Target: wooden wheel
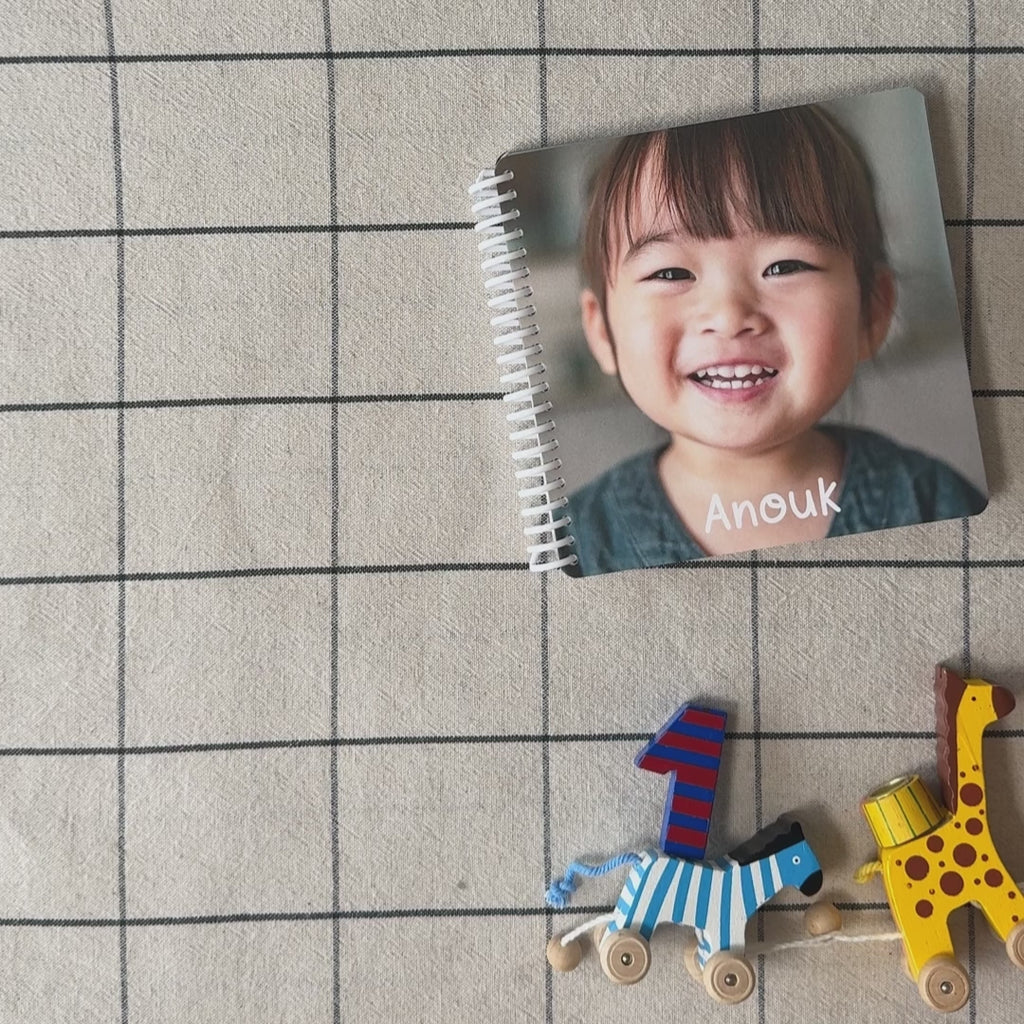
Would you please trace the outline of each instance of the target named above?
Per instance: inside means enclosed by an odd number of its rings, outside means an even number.
[[[628,930],[620,930],[603,937],[599,950],[601,964],[605,974],[615,983],[623,985],[635,984],[645,976],[650,966],[650,951],[648,941],[635,932]]]
[[[751,963],[744,957],[723,949],[712,955],[704,965],[703,980],[706,990],[716,1001],[727,1004],[735,1004],[743,1001],[751,995],[755,986],[756,976]]]
[[[1014,965],[1020,968],[1024,968],[1024,922],[1019,922],[1009,933],[1006,940],[1006,951],[1009,958]]]
[[[697,961],[698,945],[694,938],[684,945],[683,954],[683,961],[689,975],[698,982],[703,983],[703,973]]]
[[[927,961],[923,967],[917,980],[918,990],[925,1002],[932,1008],[941,1012],[953,1012],[964,1006],[967,1001],[970,991],[969,979],[965,969],[950,955],[939,955]]]
[[[546,954],[547,960],[553,970],[564,973],[574,970],[582,960],[582,949],[579,941],[574,939],[567,943],[563,944],[560,935],[554,935],[547,945]]]

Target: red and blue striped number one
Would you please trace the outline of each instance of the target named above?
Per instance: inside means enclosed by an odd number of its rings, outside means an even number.
[[[666,802],[661,835],[661,846],[665,854],[690,860],[702,860],[705,853],[725,731],[726,713],[721,710],[684,705],[635,758],[635,764],[641,769],[670,776],[670,787]]]

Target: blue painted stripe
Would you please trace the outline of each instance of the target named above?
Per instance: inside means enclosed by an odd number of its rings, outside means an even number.
[[[651,868],[656,861],[652,860],[639,875],[636,891],[632,896],[629,908],[626,914],[626,919],[623,925],[624,928],[631,928],[634,919],[640,898],[646,885]]]
[[[705,851],[703,848],[695,847],[682,844],[672,844],[671,856],[684,859],[688,861],[698,861],[702,858]]]
[[[770,867],[770,856],[757,862],[759,866],[766,900],[776,893]]]
[[[620,913],[624,916],[628,914],[630,909],[630,904],[621,894],[616,905],[616,911]]]
[[[738,866],[734,865],[723,873],[723,885],[720,909],[720,943],[722,949],[730,949],[732,942],[730,922],[733,874]]]
[[[676,779],[673,785],[673,794],[703,801],[704,802],[711,802],[714,800],[715,790],[686,783]]]
[[[704,927],[706,924],[710,899],[710,893],[713,869],[709,868],[704,868],[701,873],[699,884],[696,914],[696,919],[698,927]]]
[[[682,861],[682,871],[672,912],[672,921],[678,924],[683,924],[683,914],[694,871],[694,864],[689,861]]]
[[[624,888],[626,892],[627,892],[631,895],[635,895],[636,889],[636,879],[634,874],[632,871],[627,878]]]
[[[741,888],[745,915],[748,919],[757,909],[757,901],[756,894],[753,883],[753,877],[749,865],[744,865],[741,874]]]
[[[670,762],[706,768],[712,770],[717,770],[720,766],[720,757],[706,755],[691,751],[684,750],[674,747],[655,743],[645,754],[665,759]]]
[[[721,729],[703,726],[690,722],[677,720],[662,734],[671,733],[683,736],[689,736],[717,743],[722,743],[724,739],[725,723],[723,718]]]
[[[661,915],[668,890],[677,873],[681,861],[674,859],[668,860],[655,888],[643,921],[640,927],[640,934],[645,938],[650,938],[658,922]]]
[[[709,819],[676,812],[668,814],[668,823],[670,827],[674,826],[692,829],[706,833],[709,829]]]

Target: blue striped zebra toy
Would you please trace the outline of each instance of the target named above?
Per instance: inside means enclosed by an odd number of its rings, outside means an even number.
[[[822,871],[799,823],[783,817],[722,858],[711,862],[695,859],[704,856],[725,728],[724,711],[683,705],[636,758],[636,766],[671,776],[661,839],[665,852],[624,853],[597,867],[573,863],[563,879],[552,884],[546,896],[549,905],[565,907],[578,875],[594,877],[629,864],[630,870],[613,912],[591,921],[565,935],[553,937],[548,946],[548,960],[557,971],[572,970],[581,961],[580,935],[600,925],[601,931],[595,939],[604,973],[619,985],[640,982],[650,966],[649,938],[661,923],[693,926],[696,938],[685,958],[688,969],[717,1001],[736,1004],[749,996],[756,982],[753,967],[744,955],[746,923],[756,910],[785,887],[791,886],[810,896],[820,891]]]
[[[751,995],[755,981],[754,969],[744,955],[746,920],[784,887],[791,886],[810,896],[818,892],[822,883],[822,870],[798,823],[783,817],[731,853],[713,862],[696,862],[663,855],[654,850],[619,856],[594,869],[573,864],[564,882],[549,889],[548,902],[564,906],[566,890],[573,891],[572,874],[597,875],[626,864],[632,865],[613,912],[555,939],[549,947],[549,959],[557,969],[571,969],[581,960],[577,936],[599,924],[603,927],[597,942],[602,967],[607,976],[619,984],[633,984],[644,978],[650,965],[649,939],[659,924],[691,925],[695,930],[696,946],[687,951],[687,967],[719,1002],[737,1003]]]

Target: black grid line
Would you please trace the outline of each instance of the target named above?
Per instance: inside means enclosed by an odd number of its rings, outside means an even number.
[[[520,572],[528,568],[525,562],[494,562],[359,564],[355,565],[230,568],[205,570],[144,571],[118,573],[29,575],[0,577],[0,586],[79,585],[130,582],[194,581],[288,576],[293,577],[324,575],[387,575],[474,572]],[[759,566],[763,569],[787,571],[887,569],[964,570],[964,559],[841,559],[773,560],[759,557]],[[734,570],[750,573],[750,561],[704,559],[696,562],[664,567],[667,572]],[[978,559],[969,561],[971,571],[1024,568],[1024,558]]]
[[[435,222],[404,222],[271,225],[200,225],[172,227],[38,229],[0,230],[0,240],[124,237],[128,238],[171,237],[191,237],[225,235],[290,235],[313,234],[388,234],[409,232],[416,233],[451,231],[472,231],[475,223],[459,221],[439,221]]]
[[[539,599],[541,722],[541,734],[546,738],[550,730],[549,596],[548,580],[546,572],[541,578]],[[553,876],[551,849],[551,803],[550,744],[545,740],[541,747],[541,787],[543,886],[547,886]],[[539,100],[539,130],[541,147],[548,145],[548,71],[546,49],[546,0],[537,0]],[[553,970],[545,957],[544,974],[544,1024],[554,1024]],[[545,905],[545,942],[550,941],[554,933],[552,907]]]
[[[489,402],[503,400],[504,392],[424,392],[417,393],[287,396],[253,396],[189,398],[174,398],[104,401],[13,403],[0,404],[0,413],[91,411],[120,411],[170,409],[289,406],[298,405],[332,405],[419,403],[442,402]]]
[[[760,831],[763,823],[763,770],[760,734],[761,728],[761,702],[758,553],[755,549],[750,556],[750,636],[751,658],[751,709],[755,735],[754,744],[754,790],[755,834]],[[757,114],[761,105],[760,23],[761,18],[759,0],[752,0],[752,28],[754,52],[752,62],[752,111]],[[766,1024],[766,990],[765,959],[762,953],[757,958],[757,980],[756,987],[758,1024]],[[765,932],[764,915],[756,914],[756,933],[759,941],[763,942]]]
[[[62,757],[91,756],[146,757],[150,756],[322,748],[380,748],[410,746],[451,746],[484,745],[503,746],[593,744],[647,743],[654,734],[625,732],[561,733],[528,733],[387,735],[290,738],[284,739],[234,740],[218,742],[128,745],[38,746],[0,747],[0,757]],[[936,740],[936,732],[927,730],[772,730],[754,729],[727,732],[725,737],[735,742],[753,742],[756,751],[764,742],[815,741],[825,743],[851,741]],[[1024,739],[1024,729],[987,729],[985,738]]]
[[[547,574],[543,574],[540,583],[540,640],[541,722],[541,777],[542,813],[543,885],[547,886],[553,876],[551,848],[551,816],[550,733],[550,671],[549,648],[548,581]],[[553,1024],[553,981],[551,964],[545,961],[545,1024]],[[545,942],[549,941],[553,934],[553,908],[546,904],[545,927]]]
[[[545,147],[548,143],[548,106],[547,73],[546,22],[545,0],[537,0],[538,42],[539,85],[540,145]]]
[[[117,54],[115,64],[207,63],[262,62],[377,61],[504,57],[547,57],[700,58],[768,56],[951,55],[1003,56],[1024,54],[1024,44],[976,45],[937,44],[756,46],[746,47],[636,47],[550,46],[541,44],[537,46],[410,48],[402,49],[271,51],[242,51]],[[0,65],[45,65],[107,64],[111,58],[94,54],[62,55],[0,55]]]
[[[330,390],[331,402],[330,425],[330,504],[331,526],[330,555],[332,571],[340,564],[339,526],[340,522],[339,379],[339,323],[340,289],[339,238],[337,230],[338,210],[336,79],[334,61],[325,60],[327,94],[329,217],[332,228],[330,235]],[[341,904],[338,753],[339,718],[340,663],[339,658],[339,575],[333,571],[330,580],[330,703],[329,714],[331,745],[329,761],[332,914],[338,915]],[[341,945],[340,920],[336,915],[332,922],[332,1024],[341,1024]],[[323,0],[322,8],[325,48],[329,53],[333,48],[330,0]]]
[[[96,411],[120,411],[174,409],[291,406],[300,405],[378,405],[408,403],[424,403],[495,402],[504,400],[505,392],[474,392],[424,392],[335,395],[239,396],[160,398],[127,400],[122,398],[112,400],[15,403],[0,403],[0,414]],[[979,399],[1024,398],[1024,388],[1018,389],[974,389],[971,396]]]
[[[760,4],[759,0],[752,0],[752,41],[753,45],[752,60],[752,109],[756,114],[761,108],[761,93],[760,71],[761,49],[760,45],[761,23]]]
[[[975,53],[969,53],[967,59],[967,134],[965,215],[968,223],[965,230],[964,273],[964,340],[966,362],[969,376],[972,368],[973,297],[973,230],[970,223],[974,213],[976,78]],[[964,676],[971,675],[970,521],[965,517],[962,529],[962,554],[964,561],[962,584],[963,618],[963,644],[962,659]],[[976,990],[976,948],[975,929],[976,911],[973,906],[968,906],[968,976],[970,980],[968,1010],[970,1024],[975,1024],[977,1013]],[[975,0],[967,0],[968,42],[973,45],[976,41],[976,23]]]
[[[171,227],[105,227],[0,229],[0,240],[40,240],[119,237],[131,238],[216,236],[221,235],[287,235],[343,233],[348,234],[394,234],[398,233],[463,232],[474,231],[474,222],[454,221],[431,222],[395,222],[318,224],[268,225],[249,224],[241,225],[198,225]],[[967,226],[991,228],[1012,228],[1024,226],[1024,218],[945,218],[944,224],[946,228]]]
[[[760,598],[757,551],[750,557],[750,640],[751,662],[751,702],[753,730],[753,753],[754,823],[755,835],[763,826],[763,776],[761,714],[760,633]],[[759,1024],[764,1024],[766,1017],[766,990],[765,959],[763,953],[757,956],[757,1000]],[[756,916],[756,933],[759,942],[763,942],[765,937],[764,918],[759,912]]]
[[[571,908],[493,906],[474,908],[420,907],[346,910],[335,914],[325,911],[283,912],[241,912],[226,914],[139,917],[127,919],[124,923],[128,928],[152,928],[210,926],[244,923],[289,923],[332,920],[367,921],[420,919],[538,918],[550,914],[554,916],[577,916],[602,914],[612,909],[610,904],[579,904]],[[117,918],[0,918],[0,928],[103,928],[120,927],[121,921]],[[839,901],[835,904],[839,909],[854,912],[875,912],[889,909],[886,902]],[[807,905],[799,903],[776,902],[763,906],[759,912],[778,914],[803,913]]]
[[[974,269],[973,246],[973,221],[975,190],[975,143],[976,77],[975,56],[969,53],[967,62],[966,189],[965,203],[964,290],[963,330],[966,362],[969,376],[972,370]],[[970,521],[965,517],[962,530],[962,556],[964,564],[962,585],[963,615],[962,659],[964,675],[971,675],[971,630]],[[976,14],[974,0],[967,0],[968,40],[970,44],[976,43]]]
[[[117,643],[117,691],[118,743],[122,751],[117,754],[117,834],[119,933],[119,983],[121,1024],[127,1024],[129,1016],[127,917],[126,840],[126,762],[123,749],[126,745],[127,649],[126,580],[118,582]],[[119,231],[124,228],[123,181],[119,84],[113,21],[112,0],[104,0],[104,16],[108,51],[112,130],[112,150],[116,221]],[[119,576],[126,572],[126,463],[125,410],[119,408],[117,419],[117,552]],[[116,382],[118,401],[123,403],[125,396],[125,254],[123,236],[119,236],[116,245],[117,276],[116,317]]]

